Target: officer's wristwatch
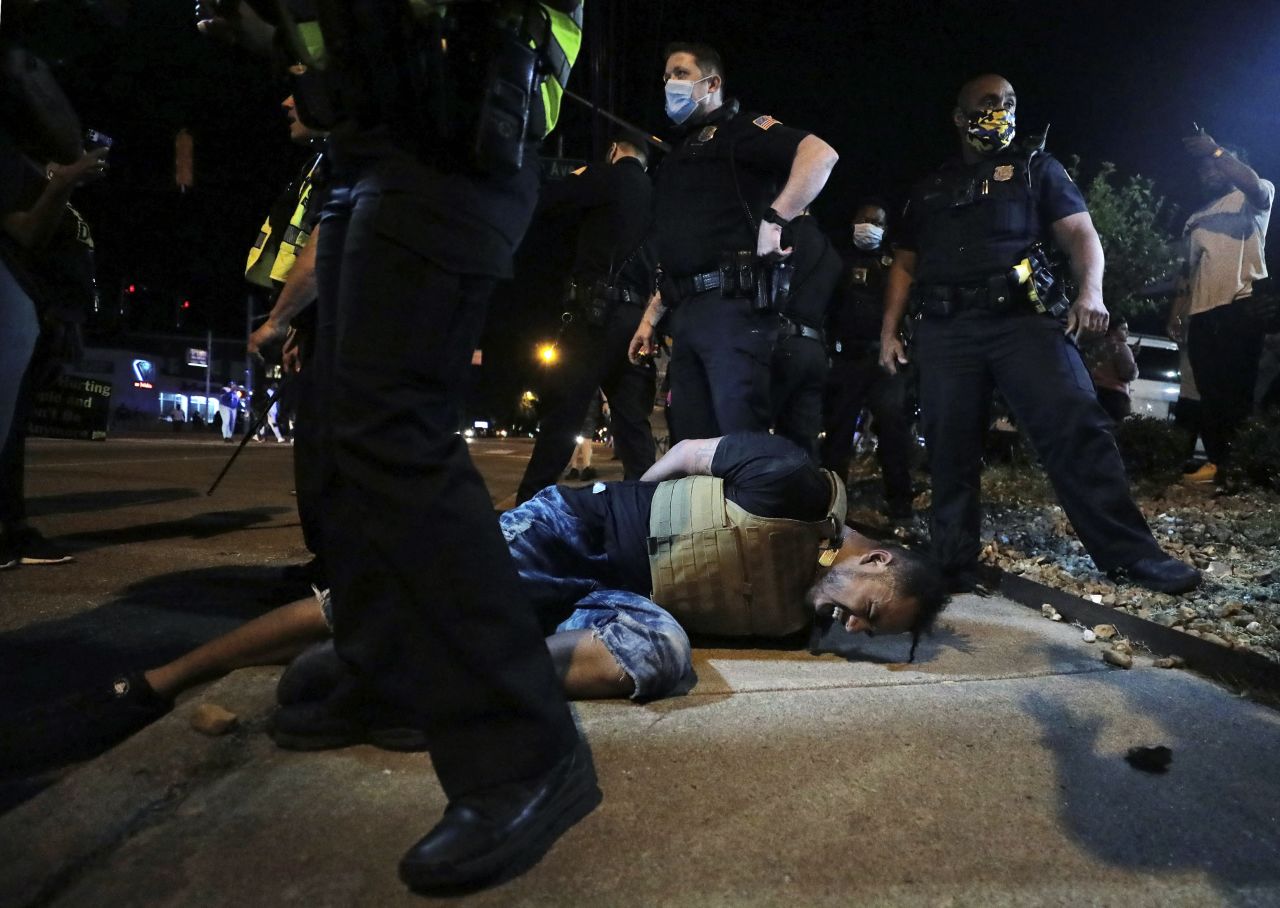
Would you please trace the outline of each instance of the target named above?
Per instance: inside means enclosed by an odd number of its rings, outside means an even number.
[[[762,221],[772,223],[781,227],[786,227],[790,222],[790,220],[783,218],[773,207],[769,207],[762,217]]]

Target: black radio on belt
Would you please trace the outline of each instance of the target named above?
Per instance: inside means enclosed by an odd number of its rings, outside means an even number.
[[[611,284],[606,281],[597,281],[580,284],[570,281],[566,295],[567,307],[574,317],[593,327],[603,327],[618,304],[633,301],[631,292],[627,288]]]

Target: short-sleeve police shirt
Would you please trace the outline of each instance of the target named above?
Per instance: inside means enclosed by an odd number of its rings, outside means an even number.
[[[789,175],[799,144],[809,133],[787,126],[770,116],[736,111],[736,102],[730,100],[706,119],[681,130],[682,140],[662,162],[658,170],[655,192],[652,249],[667,275],[679,276],[716,270],[721,251],[755,249],[759,219],[776,198]]]
[[[1008,151],[969,165],[954,160],[917,185],[912,192],[896,247],[918,253],[915,277],[920,284],[958,284],[979,282],[1018,263],[1031,243],[1050,240],[1050,225],[1064,217],[1088,210],[1082,195],[1060,162],[1047,153],[1037,153],[1029,160],[1024,152]]]

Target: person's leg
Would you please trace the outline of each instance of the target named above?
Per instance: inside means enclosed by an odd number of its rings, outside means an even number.
[[[145,671],[144,676],[156,694],[170,700],[194,685],[220,677],[238,668],[287,662],[314,641],[328,637],[329,629],[319,601],[312,596],[274,609],[249,621],[237,628],[208,642],[164,665]]]
[[[220,404],[218,409],[220,418],[222,436],[224,440],[230,440],[232,432],[232,425],[231,408]]]
[[[39,334],[39,326],[34,303],[17,282],[7,267],[0,260],[0,439],[8,439],[23,377],[30,363]]]
[[[335,647],[361,680],[413,725],[426,731],[435,769],[449,800],[545,774],[574,751],[578,737],[536,621],[523,596],[483,482],[457,433],[460,383],[479,333],[494,281],[446,273],[423,254],[377,230],[402,200],[411,215],[413,200],[358,188],[346,233],[321,231],[318,268],[322,301],[330,293],[336,302],[336,352],[328,397],[331,470],[325,489],[326,509],[341,517],[325,521],[327,564],[332,583]]]
[[[1097,400],[1094,387],[1077,349],[1064,335],[1058,321],[1038,316],[1020,316],[993,320],[989,346],[991,367],[998,387],[1023,431],[1027,433],[1052,483],[1070,522],[1101,571],[1128,566],[1142,558],[1163,557],[1130,493],[1127,477],[1111,428],[1111,422]]]
[[[868,404],[872,413],[877,440],[876,455],[882,473],[889,516],[893,518],[911,518],[913,494],[910,470],[912,453],[914,446],[911,436],[911,423],[906,410],[907,378],[903,371],[891,376],[882,370],[873,382],[868,394]]]
[[[1205,312],[1194,315],[1189,319],[1188,330],[1189,357],[1201,403],[1201,435],[1209,462],[1221,467],[1228,457],[1229,427],[1233,413],[1231,372],[1239,368],[1239,338],[1230,336],[1227,312],[1231,306],[1220,306]]]
[[[704,339],[701,335],[705,332],[696,311],[697,306],[715,302],[704,295],[681,302],[672,315],[673,341],[667,375],[669,384],[670,406],[668,413],[672,444],[679,440],[717,437],[722,433],[716,419],[706,366],[701,352]]]
[[[834,357],[826,385],[824,404],[824,425],[825,435],[821,452],[821,464],[839,477],[847,482],[853,447],[853,437],[869,388],[878,376],[879,366],[871,357],[857,358],[847,353]]]
[[[826,354],[821,342],[800,336],[779,339],[774,352],[772,400],[773,412],[773,425],[775,433],[794,442],[804,450],[816,461],[818,456],[818,436],[822,428],[822,397],[826,375]]]
[[[1225,370],[1224,393],[1225,406],[1222,418],[1222,428],[1226,449],[1226,459],[1230,461],[1230,445],[1240,427],[1253,412],[1255,391],[1258,381],[1259,365],[1263,348],[1264,337],[1244,303],[1239,301],[1226,307],[1224,334],[1233,340],[1232,368]]]
[[[650,418],[656,395],[656,370],[651,360],[635,366],[627,358],[627,349],[643,311],[640,307],[626,304],[617,307],[608,324],[604,360],[605,366],[600,384],[610,404],[610,425],[616,456],[622,461],[625,480],[638,480],[656,460],[656,451]]]
[[[771,367],[777,328],[776,317],[770,312],[754,312],[749,301],[740,299],[699,300],[694,303],[699,321],[699,333],[704,339],[703,356],[718,434],[740,431],[769,431],[773,414],[770,402]]]
[[[547,639],[548,648],[570,699],[628,697],[639,700],[650,700],[670,695],[693,680],[691,646],[685,631],[671,615],[644,596],[629,591],[598,589],[580,600],[574,613],[556,628],[556,633]]]
[[[975,569],[980,553],[982,444],[988,421],[992,386],[983,355],[982,327],[973,317],[942,320],[923,319],[916,330],[915,359],[919,372],[922,427],[926,442],[932,489],[931,524],[931,553],[948,574],[959,574]]]
[[[319,559],[317,566],[319,575],[323,578],[323,559],[319,558],[322,549],[323,537],[321,522],[322,503],[320,494],[323,478],[321,471],[322,460],[320,418],[318,397],[320,382],[314,342],[310,342],[303,360],[302,369],[293,379],[296,408],[296,417],[293,430],[294,481],[298,514],[304,543],[307,549]]]
[[[542,387],[543,403],[538,436],[516,493],[516,504],[527,501],[547,486],[554,484],[575,451],[576,441],[598,387],[599,331],[585,327],[569,327],[561,341],[566,353],[557,365],[549,369]]]

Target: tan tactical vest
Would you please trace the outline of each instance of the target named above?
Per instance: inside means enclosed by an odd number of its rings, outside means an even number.
[[[692,476],[659,484],[651,506],[649,548],[653,600],[672,614],[688,632],[733,636],[782,636],[805,629],[814,617],[803,601],[823,554],[839,548],[847,507],[845,487],[832,473],[826,471],[833,493],[827,517],[815,522],[755,516],[725,497],[721,477]]]

